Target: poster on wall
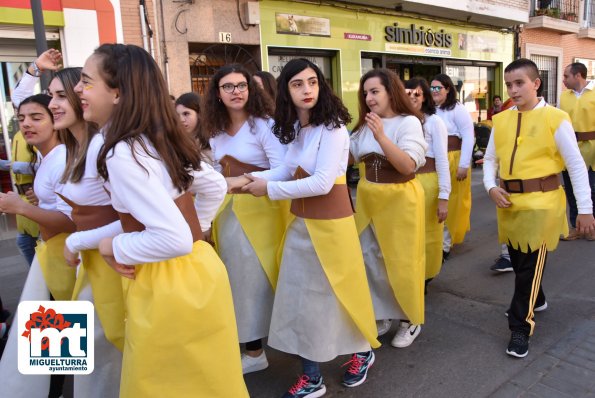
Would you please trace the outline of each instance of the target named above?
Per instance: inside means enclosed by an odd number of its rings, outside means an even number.
[[[314,36],[330,37],[330,19],[324,18],[314,17],[280,13],[275,13],[276,27],[276,32],[279,34],[286,34]]]

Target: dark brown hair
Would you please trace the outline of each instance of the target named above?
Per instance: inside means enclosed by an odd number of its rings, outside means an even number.
[[[224,77],[232,73],[238,73],[243,75],[248,84],[248,99],[244,108],[250,117],[248,120],[252,129],[254,126],[253,117],[257,117],[267,119],[271,117],[274,108],[272,100],[268,95],[263,95],[262,89],[255,82],[248,71],[243,66],[236,64],[221,67],[212,78],[209,83],[206,95],[203,98],[203,111],[201,119],[201,128],[204,134],[210,138],[215,136],[227,130],[231,125],[231,120],[226,107],[220,98],[219,93],[220,80]]]
[[[271,98],[273,102],[276,100],[277,90],[277,83],[275,77],[271,73],[264,71],[258,71],[253,75],[261,78],[263,84],[264,92],[268,94]]]
[[[95,50],[94,55],[99,61],[99,71],[108,87],[119,90],[119,100],[104,131],[105,143],[98,157],[98,171],[105,180],[109,179],[106,163],[107,156],[112,153],[115,146],[123,140],[130,146],[133,156],[137,159],[132,147],[137,143],[141,146],[148,156],[152,156],[142,136],[146,136],[155,149],[161,161],[165,164],[173,184],[180,191],[186,191],[194,179],[191,170],[200,170],[200,154],[197,142],[184,132],[178,117],[171,103],[165,81],[157,64],[146,51],[136,45],[112,44],[103,44]]]
[[[444,74],[438,74],[432,78],[432,81],[436,80],[440,82],[444,87],[444,88],[448,90],[446,99],[439,107],[440,109],[447,110],[452,110],[456,105],[458,101],[457,98],[457,91],[455,86],[451,79],[448,75]]]
[[[417,117],[423,125],[423,115],[413,107],[410,100],[400,79],[396,73],[387,69],[381,68],[379,69],[373,69],[369,71],[361,77],[358,93],[359,113],[359,118],[353,130],[356,132],[366,125],[365,116],[371,111],[366,103],[363,88],[366,81],[371,78],[377,77],[385,88],[388,94],[390,103],[391,110],[398,115],[409,115]]]
[[[415,89],[419,87],[421,89],[424,99],[422,103],[421,110],[424,114],[429,115],[434,115],[436,112],[436,105],[433,99],[429,85],[426,79],[422,77],[415,77],[405,82],[405,89]]]
[[[196,140],[197,139],[202,150],[210,149],[209,140],[204,134],[202,134],[200,118],[201,118],[200,109],[200,97],[198,93],[192,92],[187,93],[183,94],[175,100],[175,105],[181,105],[189,109],[194,110],[197,114],[197,124],[192,134]]]

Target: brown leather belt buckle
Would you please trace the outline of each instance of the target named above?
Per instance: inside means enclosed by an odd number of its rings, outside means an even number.
[[[524,193],[523,184],[523,180],[521,179],[512,179],[510,180],[503,180],[504,187],[507,192],[510,193]]]

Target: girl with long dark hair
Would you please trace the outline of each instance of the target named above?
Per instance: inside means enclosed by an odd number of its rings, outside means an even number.
[[[266,197],[257,198],[239,191],[228,195],[215,221],[213,235],[217,250],[227,269],[232,290],[240,343],[245,343],[246,351],[242,356],[243,373],[248,373],[265,369],[269,365],[260,340],[268,335],[278,271],[277,253],[282,240],[288,214],[288,203],[284,201],[273,201]],[[278,167],[282,162],[286,149],[272,133],[272,101],[265,96],[245,69],[237,64],[221,67],[211,80],[204,101],[203,131],[209,135],[217,168],[226,178],[241,176],[245,173]]]
[[[391,342],[393,346],[400,348],[409,346],[419,334],[424,320],[424,271],[425,263],[424,240],[424,194],[422,186],[415,177],[415,171],[425,163],[425,151],[427,146],[424,140],[421,122],[421,113],[414,109],[406,95],[403,85],[395,73],[386,69],[373,69],[362,76],[358,93],[359,101],[359,116],[351,140],[351,153],[355,161],[360,163],[360,173],[362,177],[358,183],[355,218],[364,257],[376,319],[382,321],[391,319],[400,320],[397,332]],[[378,334],[387,333],[390,322],[381,322]]]
[[[374,315],[345,176],[349,151],[349,136],[345,125],[351,118],[345,107],[326,82],[322,73],[316,65],[305,59],[294,59],[286,64],[278,80],[278,94],[276,103],[274,133],[288,148],[284,164],[268,171],[256,172],[228,181],[229,189],[241,188],[257,196],[268,195],[272,200],[291,199],[292,219],[286,231],[268,342],[271,347],[302,357],[303,374],[283,397],[290,398],[310,396],[319,397],[325,394],[326,390],[318,363],[332,360],[339,355],[352,354],[343,378],[343,386],[354,387],[363,383],[375,358],[370,348],[379,346],[374,320]]]
[[[203,396],[215,397],[246,397],[247,393],[242,375],[231,293],[224,266],[210,245],[205,242],[193,202],[191,193],[200,191],[202,182],[195,172],[201,169],[200,152],[196,141],[184,131],[168,97],[165,82],[157,65],[147,52],[137,46],[117,44],[103,44],[86,61],[77,90],[82,101],[85,120],[93,122],[103,129],[105,143],[98,156],[98,172],[107,182],[114,208],[118,213],[124,233],[99,241],[99,251],[110,266],[128,280],[125,300],[127,313],[120,393],[121,397]]]
[[[213,166],[214,162],[213,157],[208,138],[200,131],[200,97],[197,93],[189,92],[182,95],[175,100],[175,109],[186,132],[197,140],[198,140],[201,151],[202,160]]]

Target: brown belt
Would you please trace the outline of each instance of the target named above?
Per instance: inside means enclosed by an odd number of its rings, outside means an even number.
[[[71,233],[76,231],[76,227],[74,223],[69,219],[70,225],[66,228],[60,230],[52,227],[42,226],[44,225],[39,224],[39,229],[42,240],[46,242],[55,236],[61,233]]]
[[[549,176],[541,178],[526,179],[524,180],[520,179],[500,180],[500,187],[504,189],[509,193],[521,193],[544,192],[554,191],[560,187],[560,180],[558,174],[553,174]]]
[[[190,192],[186,192],[176,199],[174,201],[190,228],[194,242],[200,240],[204,240],[204,238],[196,212],[192,196]],[[123,213],[117,212],[122,224],[123,231],[127,233],[132,232],[139,232],[145,230],[145,226],[137,220],[129,213]]]
[[[404,183],[415,178],[415,174],[405,175],[397,171],[390,163],[386,157],[377,153],[370,153],[361,157],[361,159],[365,164],[366,173],[365,177],[367,181],[378,183]]]
[[[98,228],[109,224],[119,219],[118,213],[113,208],[111,205],[79,205],[60,194],[58,194],[72,209],[71,215],[77,231],[84,231]]]
[[[435,172],[436,170],[435,158],[425,157],[426,161],[425,165],[420,168],[416,171],[416,174],[422,174],[426,173]]]
[[[353,215],[353,204],[352,206],[349,190],[346,184],[334,184],[331,190],[325,195],[295,199],[292,200],[290,209],[291,213],[299,217],[309,219],[335,219],[347,217]],[[298,166],[294,175],[294,180],[306,178],[310,176],[307,172]]]
[[[17,191],[20,195],[25,195],[28,190],[33,188],[33,184],[31,183],[25,183],[23,184],[15,184]]]
[[[595,140],[595,131],[591,131],[587,132],[575,132],[575,136],[576,134],[577,141],[584,141]]]
[[[462,140],[460,137],[448,135],[448,145],[447,147],[449,152],[452,151],[460,150],[462,146]]]
[[[222,168],[222,173],[224,177],[234,177],[241,176],[248,173],[267,170],[265,169],[248,163],[244,163],[229,155],[225,155],[219,162]]]

